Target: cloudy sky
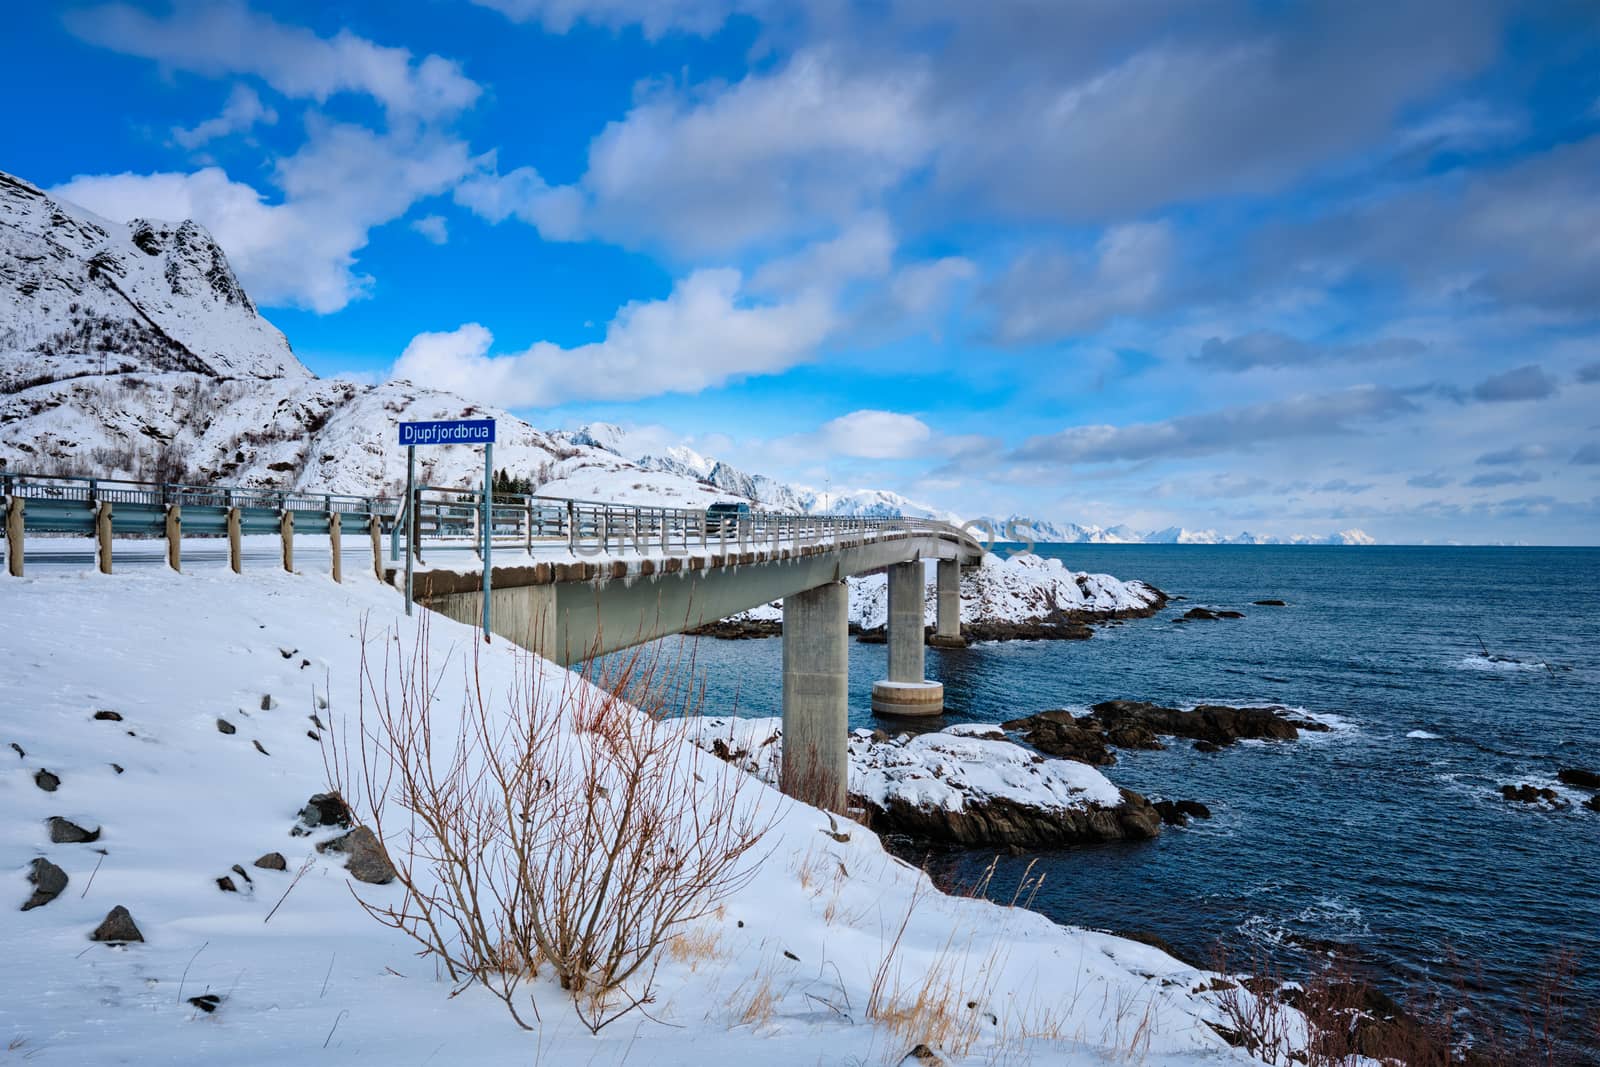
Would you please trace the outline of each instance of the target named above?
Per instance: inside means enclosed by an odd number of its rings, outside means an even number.
[[[181,2],[17,5],[0,40],[0,90],[8,102],[0,165],[107,216],[196,217],[217,235],[252,293],[317,373],[404,377],[494,402],[550,427],[604,419],[817,486],[881,485],[952,509],[1153,528],[1170,524],[1285,534],[1362,527],[1382,539],[1600,543],[1600,10],[1591,2],[1200,3],[1193,0],[439,0],[417,4]]]

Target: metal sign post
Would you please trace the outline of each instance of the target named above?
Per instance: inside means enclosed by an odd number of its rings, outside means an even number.
[[[491,640],[492,544],[493,495],[492,447],[495,437],[495,422],[491,419],[477,420],[455,420],[399,423],[399,443],[408,448],[407,498],[410,523],[407,538],[406,609],[410,615],[413,592],[413,559],[415,535],[420,529],[414,478],[414,448],[420,445],[483,444],[485,460],[484,495],[480,503],[483,571],[482,578],[482,628],[485,641]]]

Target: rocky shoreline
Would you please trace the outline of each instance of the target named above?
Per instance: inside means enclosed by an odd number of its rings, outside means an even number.
[[[856,729],[849,738],[849,803],[875,831],[910,849],[1001,849],[1017,852],[1156,838],[1164,826],[1185,826],[1193,818],[1210,818],[1211,810],[1198,800],[1152,799],[1110,783],[1096,768],[1116,763],[1111,748],[1160,749],[1163,737],[1190,738],[1199,751],[1215,751],[1244,739],[1292,741],[1303,731],[1327,731],[1327,725],[1289,715],[1286,708],[1208,705],[1182,710],[1144,702],[1120,700],[1097,704],[1085,715],[1053,710],[996,725],[965,724],[918,734]],[[782,748],[781,719],[705,718],[694,721],[690,742],[772,784],[777,784]]]

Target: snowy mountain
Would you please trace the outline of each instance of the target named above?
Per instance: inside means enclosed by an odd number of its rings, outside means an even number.
[[[0,172],[0,351],[29,354],[29,360],[6,359],[0,382],[8,393],[34,380],[131,369],[193,372],[218,377],[307,379],[310,373],[295,359],[284,336],[262,318],[232,273],[224,253],[203,228],[189,221],[178,225],[142,219],[120,224],[55,200],[31,184]]]

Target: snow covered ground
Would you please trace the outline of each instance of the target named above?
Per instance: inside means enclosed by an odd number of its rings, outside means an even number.
[[[960,1063],[1245,1063],[1202,1020],[1220,1016],[1199,988],[1210,978],[1143,944],[1058,926],[1028,911],[938,895],[922,874],[886,854],[874,835],[850,823],[837,835],[824,814],[754,785],[749,799],[775,814],[754,879],[696,931],[701,951],[669,952],[661,965],[658,1002],[591,1037],[547,973],[528,985],[543,1020],[534,1034],[517,1029],[496,999],[473,987],[457,995],[409,940],[369,919],[351,895],[397,904],[401,888],[350,883],[340,862],[289,831],[307,797],[326,788],[323,738],[356,710],[363,627],[374,648],[419,639],[393,593],[364,575],[339,587],[321,575],[271,572],[174,574],[152,570],[0,580],[0,605],[8,617],[0,658],[0,861],[13,901],[0,912],[7,967],[0,974],[0,1047],[36,1063],[207,1062],[278,1065],[313,1060],[393,1063],[520,1062],[543,1064],[900,1063],[914,1041],[864,1017],[872,979],[903,925],[890,980],[909,989],[931,974],[946,976],[952,1010],[973,1021],[977,1041]],[[449,703],[474,631],[433,616],[427,639]],[[33,859],[58,863],[70,882],[50,904],[21,912]],[[527,659],[499,642],[483,649],[482,671],[492,698],[507,691]],[[128,907],[145,941],[118,948],[87,939],[115,904]],[[57,815],[101,833],[95,843],[51,844],[45,821]],[[276,850],[288,860],[283,873],[252,867],[254,858]],[[223,998],[213,1015],[187,1003],[207,992]],[[699,753],[707,781],[726,765]],[[37,785],[42,769],[60,780],[53,792]],[[218,890],[227,875],[241,891]]]
[[[988,622],[1032,623],[1059,611],[1111,616],[1115,613],[1147,610],[1159,601],[1155,590],[1142,581],[1117,579],[1109,575],[1073,572],[1058,560],[1025,553],[1007,558],[988,552],[978,567],[964,570],[961,579],[961,616],[963,623]],[[884,626],[887,619],[887,578],[883,573],[850,578],[850,621],[866,629]],[[736,621],[782,621],[781,601],[731,617]],[[936,623],[937,599],[933,561],[927,562],[925,624]]]

